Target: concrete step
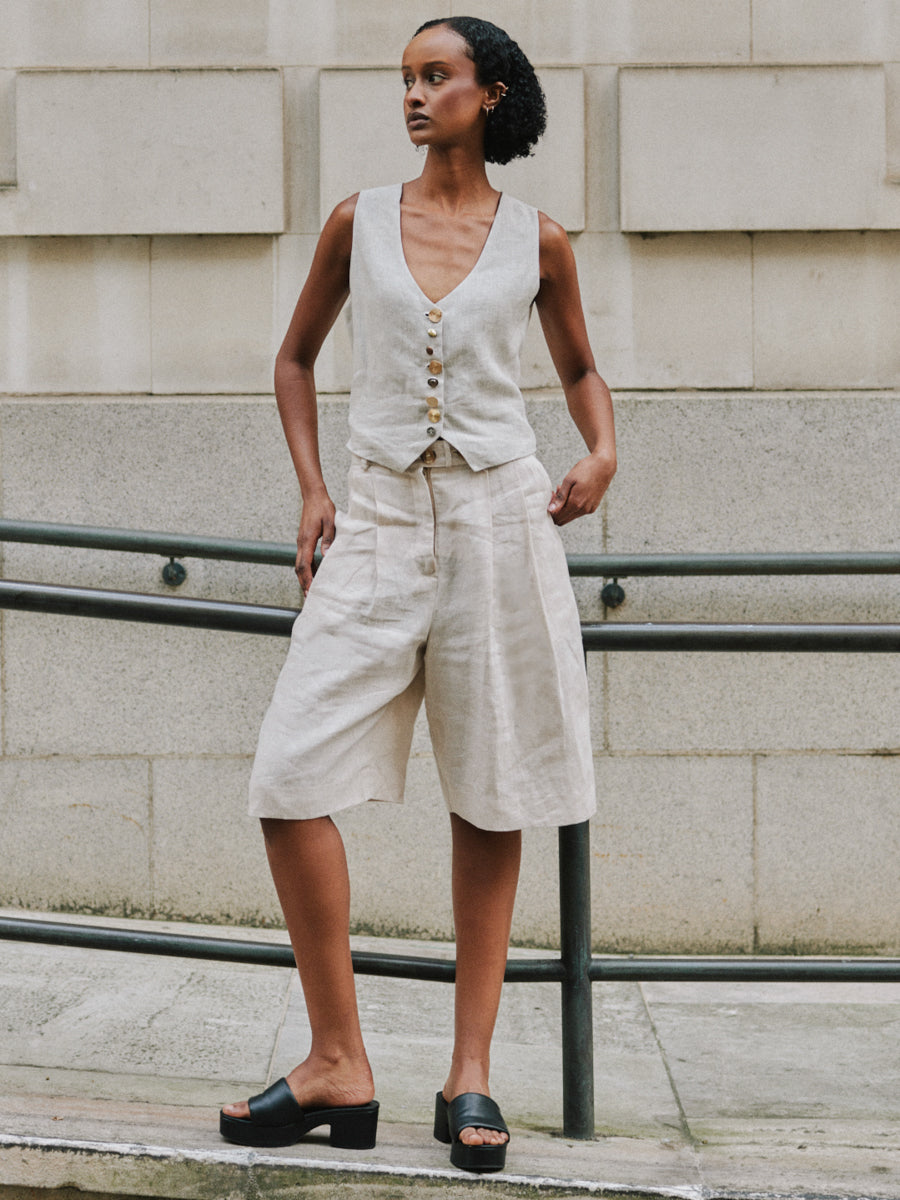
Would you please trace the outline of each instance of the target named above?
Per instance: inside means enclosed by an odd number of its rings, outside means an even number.
[[[79,1198],[119,1196],[204,1200],[255,1200],[259,1197],[374,1197],[395,1200],[434,1191],[451,1200],[481,1193],[497,1197],[554,1196],[702,1197],[697,1187],[638,1187],[597,1177],[607,1156],[597,1142],[581,1143],[515,1130],[510,1161],[548,1173],[513,1173],[477,1176],[450,1168],[446,1148],[433,1140],[430,1129],[421,1125],[391,1123],[385,1127],[373,1151],[336,1150],[328,1145],[327,1135],[311,1135],[299,1146],[269,1151],[252,1150],[225,1144],[218,1135],[214,1112],[197,1108],[49,1097],[18,1102],[19,1111],[3,1121],[17,1131],[0,1134],[0,1196],[5,1200],[27,1194],[31,1200],[73,1189]]]
[[[900,1199],[900,1095],[896,1039],[900,984],[597,984],[594,989],[596,1141],[579,1142],[562,1137],[559,988],[551,983],[506,985],[495,1041],[491,1084],[513,1133],[506,1174],[477,1177],[450,1169],[447,1148],[431,1138],[433,1096],[447,1068],[452,1034],[452,991],[445,984],[359,977],[361,1017],[382,1108],[376,1149],[364,1152],[336,1151],[314,1134],[295,1147],[264,1154],[228,1145],[219,1137],[217,1111],[224,1102],[255,1093],[304,1055],[309,1033],[295,972],[289,970],[0,941],[0,1200],[171,1197],[175,1200],[362,1197],[390,1200],[426,1195],[682,1197],[697,1200],[800,1197],[894,1200]],[[357,938],[358,949],[452,954],[452,946]],[[284,939],[279,931],[215,930],[217,936]]]

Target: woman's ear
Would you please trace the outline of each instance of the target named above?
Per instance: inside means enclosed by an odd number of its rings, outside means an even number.
[[[488,114],[502,101],[508,90],[507,85],[498,81],[486,88],[484,108]]]

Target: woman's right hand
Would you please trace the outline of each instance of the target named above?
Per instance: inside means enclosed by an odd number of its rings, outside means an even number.
[[[321,549],[323,556],[333,543],[335,534],[335,507],[326,492],[319,498],[312,498],[304,502],[297,540],[297,554],[295,562],[295,569],[305,598],[308,593],[313,579],[314,571],[313,560],[317,544],[321,541]]]

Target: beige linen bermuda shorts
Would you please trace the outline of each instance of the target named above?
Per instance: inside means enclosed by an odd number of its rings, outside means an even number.
[[[293,630],[290,648],[262,726],[250,786],[250,814],[263,818],[304,819],[327,815],[368,800],[402,802],[414,723],[423,698],[443,793],[449,810],[482,829],[501,830],[579,822],[592,815],[595,803],[587,688],[578,615],[559,533],[546,509],[553,489],[548,474],[533,455],[475,473],[447,442],[440,441],[403,473],[357,458],[351,463],[348,511],[338,514],[336,539],[324,557]]]

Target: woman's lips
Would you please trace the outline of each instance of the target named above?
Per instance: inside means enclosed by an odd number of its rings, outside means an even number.
[[[415,113],[407,117],[407,122],[408,128],[426,123],[430,119],[423,114]]]

